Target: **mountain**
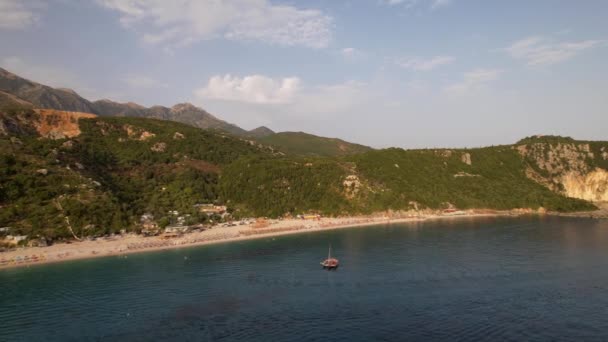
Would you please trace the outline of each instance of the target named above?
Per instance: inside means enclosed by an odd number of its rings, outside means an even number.
[[[200,128],[222,131],[238,136],[256,139],[259,143],[271,145],[286,153],[301,155],[334,156],[345,155],[369,151],[371,148],[361,145],[351,143],[338,139],[326,138],[300,132],[287,132],[277,133],[264,126],[248,131],[218,118],[204,110],[189,103],[180,103],[170,107],[159,106],[145,107],[132,102],[121,103],[105,99],[92,102],[78,95],[74,90],[65,88],[54,88],[31,81],[18,76],[0,67],[0,106],[26,106],[34,108],[90,113],[102,116],[117,116],[151,118],[179,122]]]
[[[169,108],[161,106],[155,106],[147,108],[134,103],[120,103],[107,100],[101,100],[92,102],[78,95],[74,90],[63,88],[54,88],[22,78],[0,67],[0,92],[14,96],[21,101],[29,103],[36,108],[90,113],[105,116],[129,116],[151,118],[181,122],[200,128],[221,130],[236,135],[247,135],[247,131],[217,118],[204,110],[188,103],[182,103]],[[3,98],[0,93],[0,100]]]
[[[148,108],[132,103],[118,103],[107,100],[90,102],[69,89],[57,89],[26,80],[0,68],[0,227],[9,227],[8,233],[57,239],[113,233],[121,230],[140,231],[140,216],[150,213],[161,227],[175,220],[173,212],[177,211],[191,223],[204,223],[222,218],[202,215],[195,205],[202,203],[225,204],[235,218],[258,216],[276,217],[310,212],[332,215],[366,214],[389,210],[415,212],[449,208],[518,209],[565,212],[595,209],[594,202],[608,201],[608,142],[575,140],[567,137],[539,136],[525,138],[512,145],[470,149],[440,149],[406,150],[395,148],[377,150],[338,139],[321,137],[301,132],[276,133],[265,127],[247,131],[218,119],[201,109],[185,102],[169,107],[156,106]]]
[[[341,156],[367,152],[373,149],[366,146],[348,142],[335,138],[327,138],[301,132],[281,132],[260,137],[257,140],[262,143],[270,145],[287,154],[307,156]]]
[[[365,214],[387,210],[415,212],[456,207],[462,209],[476,208],[501,209],[527,208],[531,210],[575,211],[595,209],[591,201],[605,200],[608,195],[608,142],[585,142],[562,138],[527,138],[513,145],[470,149],[445,149],[405,150],[394,148],[328,157],[278,154],[261,144],[211,130],[204,130],[176,122],[134,117],[108,117],[81,113],[23,107],[0,111],[0,227],[10,227],[9,233],[58,239],[90,235],[103,235],[121,230],[140,231],[140,216],[150,213],[161,227],[176,219],[171,212],[177,211],[191,223],[204,223],[211,219],[197,210],[195,205],[201,203],[220,203],[226,205],[234,217],[271,216],[312,212],[331,215]]]
[[[1,91],[0,92],[0,108],[5,108],[3,109],[14,107],[14,108],[23,107],[33,107],[33,105],[27,101],[23,100],[12,94]]]
[[[243,136],[247,134],[247,131],[233,124],[231,124],[217,118],[204,110],[189,103],[183,103],[177,104],[170,108],[162,106],[155,106],[147,108],[134,103],[119,103],[108,100],[100,100],[93,103],[97,114],[107,116],[125,116],[151,118],[180,122],[196,127],[206,129],[214,129],[224,131],[235,135],[239,135]]]
[[[93,104],[72,91],[63,89],[57,89],[28,80],[11,73],[4,69],[0,68],[0,91],[13,95],[24,101],[30,103],[34,106],[41,108],[46,108],[69,111],[96,113]]]
[[[268,128],[264,126],[260,126],[247,132],[247,136],[255,138],[262,138],[270,135],[275,134],[275,132]]]

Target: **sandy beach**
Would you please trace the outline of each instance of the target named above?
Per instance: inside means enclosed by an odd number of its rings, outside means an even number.
[[[118,235],[107,238],[99,238],[95,240],[73,241],[69,243],[56,243],[47,247],[28,247],[18,248],[0,253],[0,269],[5,268],[18,267],[80,259],[99,257],[125,255],[135,253],[194,246],[271,237],[292,234],[315,232],[326,230],[364,226],[413,222],[437,219],[456,219],[482,217],[515,216],[539,213],[535,211],[522,209],[506,211],[484,210],[472,210],[449,213],[437,212],[395,216],[381,215],[359,216],[340,218],[321,218],[312,220],[294,219],[268,220],[268,226],[261,228],[257,228],[252,224],[229,226],[215,226],[202,231],[196,231],[184,234],[180,236],[166,239],[161,236],[147,237],[135,234]]]

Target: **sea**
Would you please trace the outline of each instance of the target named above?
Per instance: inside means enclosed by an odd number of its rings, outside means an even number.
[[[608,220],[531,216],[526,217],[458,218],[341,229],[146,253],[90,259],[4,270],[0,270],[0,341],[391,341],[608,341]],[[330,244],[333,256],[340,260],[339,269],[332,271],[323,270],[320,263],[327,255]]]

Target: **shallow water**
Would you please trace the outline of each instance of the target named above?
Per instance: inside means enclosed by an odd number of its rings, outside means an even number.
[[[135,341],[163,340],[274,341],[466,340],[567,341],[608,340],[608,221],[547,217],[460,219],[337,230],[134,255],[86,260],[0,271],[0,341],[68,340]],[[326,255],[329,242],[341,265],[337,271],[323,271],[318,264]]]

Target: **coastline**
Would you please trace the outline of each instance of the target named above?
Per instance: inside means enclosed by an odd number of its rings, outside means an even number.
[[[526,215],[543,215],[593,218],[593,212],[564,214],[560,213],[546,213],[523,209],[516,209],[507,211],[485,210],[471,210],[459,212],[455,214],[448,214],[435,212],[408,216],[395,217],[374,215],[366,216],[357,216],[342,218],[322,218],[314,220],[291,219],[271,220],[270,226],[263,228],[254,228],[251,224],[228,227],[215,227],[199,232],[191,232],[179,237],[164,239],[158,236],[150,237],[145,237],[141,235],[129,234],[108,239],[103,239],[59,243],[46,247],[26,247],[0,252],[0,270],[11,268],[21,267],[100,257],[121,256],[131,254],[200,246],[281,236],[286,235],[308,233],[348,228],[438,220],[489,217],[516,217]],[[599,218],[604,218],[607,211],[605,207]]]

